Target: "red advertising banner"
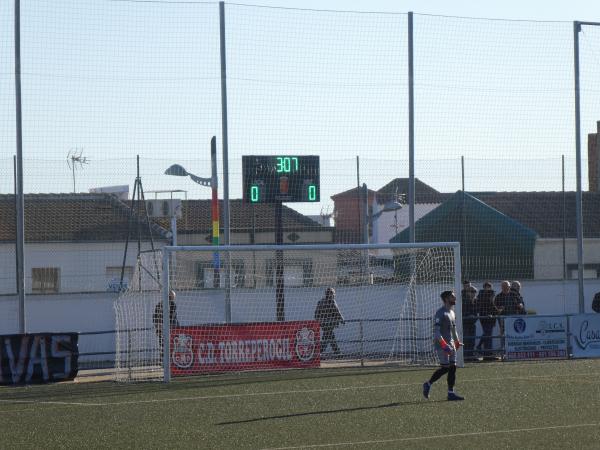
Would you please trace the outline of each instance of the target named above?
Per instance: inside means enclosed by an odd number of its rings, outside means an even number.
[[[279,322],[221,325],[193,326],[172,327],[171,332],[171,373],[174,377],[202,373],[284,368],[312,368],[320,366],[320,329],[317,321],[293,321],[291,322]]]

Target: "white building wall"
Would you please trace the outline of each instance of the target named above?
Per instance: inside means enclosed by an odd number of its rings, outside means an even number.
[[[388,211],[384,212],[373,220],[373,235],[370,243],[388,243],[397,234],[409,227],[409,206],[405,205],[402,209],[395,211]],[[415,222],[440,205],[436,203],[434,204],[415,204]],[[376,254],[381,257],[391,257],[391,252],[387,250],[379,250]],[[374,210],[373,215],[379,212]],[[378,205],[381,209],[384,205]]]
[[[107,292],[94,294],[30,295],[26,297],[27,332],[71,332],[110,331],[116,329],[114,305],[118,295]],[[365,296],[357,286],[337,287],[336,300],[347,321],[358,319],[378,319],[396,317],[401,310],[399,302],[405,295],[402,288],[386,287],[381,285],[368,288],[374,294]],[[522,291],[527,307],[542,315],[565,314],[576,314],[578,310],[577,281],[523,281]],[[181,324],[223,323],[225,319],[225,290],[207,290],[180,291],[177,298],[178,316]],[[275,301],[273,291],[246,289],[234,289],[231,299],[233,321],[275,321]],[[323,296],[323,286],[309,288],[286,288],[286,320],[303,320],[312,319],[316,303]],[[17,296],[0,296],[0,335],[18,333],[17,308]],[[101,352],[113,352],[115,348],[115,336],[113,332],[94,335],[80,335],[80,353]],[[364,326],[365,336],[372,340],[395,332],[398,326],[395,322],[385,323],[365,320]],[[585,280],[585,312],[592,312],[591,303],[594,293],[600,291],[600,280]],[[357,323],[350,323],[335,330],[339,341],[357,340]],[[160,297],[158,292],[147,292],[149,314]],[[112,361],[113,355],[84,356],[84,361]],[[473,283],[480,289],[481,280]],[[350,346],[341,342],[342,350]],[[364,304],[365,298],[370,300],[368,304]],[[147,318],[146,322],[151,324],[151,319]]]
[[[118,267],[122,265],[125,246],[125,242],[87,243],[25,243],[25,274],[26,292],[31,294],[32,278],[32,268],[60,268],[60,293],[87,292],[103,292],[110,289],[109,285],[111,280],[107,279],[107,267]],[[8,294],[16,292],[14,248],[14,244],[1,244],[0,249],[0,261],[6,269],[0,278],[0,294]],[[130,242],[127,257],[126,265],[134,268],[137,254],[137,242]],[[150,243],[143,243],[142,250],[150,249]],[[155,247],[159,248],[163,243],[155,241]]]
[[[534,251],[534,276],[536,280],[559,280],[563,278],[563,243],[562,239],[537,239]],[[584,251],[584,265],[593,264],[600,265],[600,239],[584,239],[583,243]],[[567,265],[577,265],[577,240],[568,238],[565,242],[565,259]],[[592,271],[586,272],[586,278],[593,275]]]
[[[16,269],[15,248],[15,244],[0,244],[0,294],[5,294],[16,293]]]

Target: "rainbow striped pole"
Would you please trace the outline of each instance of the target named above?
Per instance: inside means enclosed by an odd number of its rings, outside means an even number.
[[[212,230],[212,245],[217,246],[219,245],[219,211],[218,186],[216,152],[216,138],[214,135],[211,140],[211,181],[212,197],[211,208]],[[219,252],[215,251],[213,254],[213,271],[214,275],[213,282],[213,288],[220,288],[220,261]]]

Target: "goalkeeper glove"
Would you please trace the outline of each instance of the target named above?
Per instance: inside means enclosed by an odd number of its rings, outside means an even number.
[[[441,338],[440,340],[440,344],[443,351],[448,354],[450,354],[455,350],[444,340],[446,339]]]
[[[458,339],[454,339],[456,340],[454,342],[456,351],[458,351],[462,344],[461,343]]]

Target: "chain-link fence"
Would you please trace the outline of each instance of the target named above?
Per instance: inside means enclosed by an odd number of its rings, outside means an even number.
[[[25,292],[33,298],[28,329],[111,330],[113,317],[102,323],[36,319],[36,304],[46,296],[68,303],[87,296],[113,298],[132,273],[138,253],[172,241],[171,214],[176,216],[177,243],[206,245],[212,241],[211,191],[188,177],[165,176],[165,169],[176,163],[198,177],[211,177],[210,139],[217,136],[221,235],[229,228],[231,243],[274,243],[277,225],[274,205],[242,202],[242,155],[318,155],[320,159],[320,202],[284,204],[282,218],[284,243],[405,242],[409,240],[409,138],[414,137],[415,201],[413,205],[416,241],[460,241],[464,276],[476,282],[519,279],[535,308],[564,312],[577,310],[576,280],[578,275],[573,33],[572,22],[516,21],[413,15],[414,80],[409,79],[408,14],[322,11],[226,4],[221,18],[218,3],[45,0],[21,0],[20,20],[23,181],[25,196]],[[18,332],[15,187],[16,139],[14,13],[12,2],[0,5],[0,278],[1,332]],[[583,259],[586,310],[600,284],[600,209],[598,145],[600,28],[585,24],[579,34],[581,91]],[[174,203],[137,204],[142,192],[133,185],[139,174],[145,200],[182,199],[181,211],[170,211]],[[224,79],[226,83],[227,159],[224,155]],[[414,85],[414,129],[410,129],[409,90]],[[229,225],[225,224],[225,193],[229,195]]]

